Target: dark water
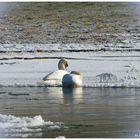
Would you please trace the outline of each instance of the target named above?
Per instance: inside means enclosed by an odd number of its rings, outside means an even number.
[[[39,87],[4,87],[0,87],[0,114],[9,114],[22,117],[25,116],[32,117],[36,115],[41,115],[44,120],[47,121],[49,120],[53,122],[63,122],[67,129],[63,129],[48,131],[43,131],[40,137],[50,137],[54,138],[60,136],[68,137],[73,138],[107,138],[114,137],[118,138],[123,137],[139,137],[140,135],[140,101],[140,88],[86,88],[74,90],[65,88],[65,89],[58,87],[53,88]]]

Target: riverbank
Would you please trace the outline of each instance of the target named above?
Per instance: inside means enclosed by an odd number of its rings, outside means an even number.
[[[139,17],[139,13],[138,9],[139,3],[126,2],[120,3],[122,2],[101,2],[81,3],[77,2],[73,3],[57,2],[58,3],[52,2],[30,2],[24,3],[20,2],[18,3],[11,2],[13,3],[9,3],[9,8],[8,12],[2,12],[0,16],[0,33],[1,31],[0,39],[0,43],[24,44],[26,43],[30,44],[63,43],[90,43],[95,45],[102,44],[111,44],[116,45],[121,44],[125,46],[138,45],[140,39],[139,32],[140,34],[139,22],[140,24]]]

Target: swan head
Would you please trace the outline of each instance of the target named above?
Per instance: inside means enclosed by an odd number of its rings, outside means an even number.
[[[61,59],[58,64],[58,69],[61,70],[66,70],[67,66],[68,68],[68,63],[67,59]]]
[[[72,74],[79,77],[82,81],[83,77],[81,73],[77,71],[71,71],[71,75]]]

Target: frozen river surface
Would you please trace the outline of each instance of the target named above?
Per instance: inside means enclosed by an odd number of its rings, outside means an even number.
[[[103,48],[95,48],[88,45],[86,47],[78,46],[79,50],[75,49],[74,45],[64,46],[58,45],[42,46],[36,47],[25,45],[5,45],[1,47],[0,64],[0,137],[81,137],[87,137],[85,138],[94,137],[140,137],[140,116],[140,104],[139,100],[140,96],[140,76],[139,78],[140,68],[139,63],[140,59],[139,50],[134,48],[130,52],[130,48],[120,49],[110,48],[106,51],[103,51]],[[52,71],[56,71],[58,62],[61,57],[67,58],[69,63],[68,71],[76,70],[83,74],[83,88],[71,89],[59,87],[45,87],[42,82],[42,78]]]
[[[139,62],[140,61],[139,48],[116,48],[108,47],[106,51],[102,51],[107,48],[102,48],[102,46],[82,45],[73,44],[71,45],[59,45],[4,45],[1,47],[0,66],[0,85],[3,86],[42,86],[42,78],[51,72],[57,70],[58,61],[62,58],[67,58],[69,64],[68,71],[73,71],[73,70],[81,72],[83,76],[83,87],[139,87],[140,83],[140,78],[139,73],[140,69]]]

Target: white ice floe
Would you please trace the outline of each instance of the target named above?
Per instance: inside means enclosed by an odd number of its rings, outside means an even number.
[[[28,117],[18,117],[11,115],[6,115],[0,114],[0,137],[28,137],[33,135],[35,137],[40,137],[42,135],[42,131],[44,131],[60,129],[62,125],[62,123],[54,123],[50,121],[44,121],[42,117],[39,115],[32,118]]]
[[[63,136],[60,136],[56,137],[56,139],[63,139],[67,138]]]

